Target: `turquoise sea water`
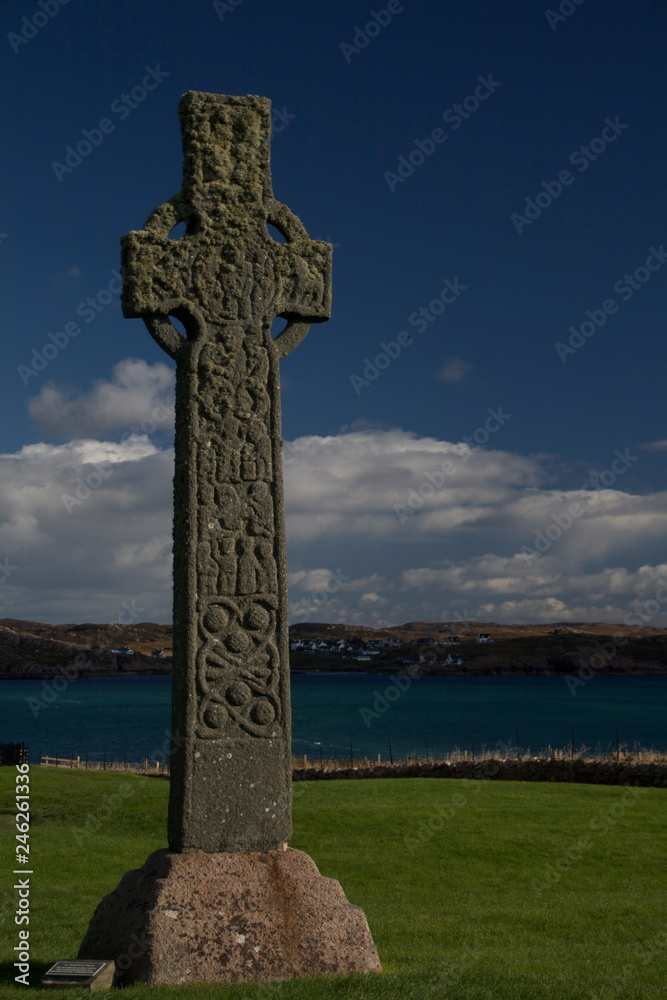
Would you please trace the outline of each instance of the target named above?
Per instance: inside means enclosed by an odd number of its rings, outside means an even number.
[[[616,727],[622,744],[667,749],[667,676],[594,677],[573,696],[562,677],[417,677],[406,690],[401,692],[387,675],[326,675],[293,675],[292,680],[293,754],[318,758],[321,746],[324,757],[348,757],[351,742],[355,757],[388,755],[389,740],[395,756],[426,753],[426,742],[430,753],[472,746],[500,749],[505,746],[537,749],[568,746],[574,729],[575,745],[604,750],[615,749]],[[76,679],[56,694],[48,681],[0,681],[0,742],[26,742],[35,761],[40,752],[61,757],[88,755],[89,760],[163,758],[169,740],[171,677],[139,677]]]

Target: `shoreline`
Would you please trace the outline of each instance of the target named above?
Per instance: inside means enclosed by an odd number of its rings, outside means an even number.
[[[399,670],[308,670],[298,667],[289,671],[290,675],[296,677],[388,677],[407,676],[413,681],[431,677],[469,678],[476,677],[556,677],[578,681],[578,675],[554,670],[519,670],[515,668],[484,670],[437,670],[411,671],[406,665]],[[127,677],[172,677],[172,670],[146,670],[91,673],[82,673],[73,675],[69,667],[65,666],[49,671],[33,673],[6,674],[0,677],[0,684],[4,681],[51,681],[66,680],[68,684],[82,680],[121,680]],[[641,670],[601,669],[596,671],[593,677],[667,677],[667,666],[659,670]],[[585,679],[578,683],[586,683]]]
[[[294,668],[289,672],[293,675],[324,676],[394,676],[406,673],[413,680],[429,677],[505,677],[514,676],[537,677],[576,677],[577,674],[537,668],[520,669],[512,667],[505,668],[456,670],[432,668],[428,670],[411,670],[411,665],[402,665],[400,669],[388,669],[347,671]],[[657,670],[638,669],[634,670],[620,669],[599,669],[595,671],[594,677],[607,676],[623,677],[640,676],[667,676],[667,665]]]
[[[427,671],[415,669],[415,665],[400,664],[400,667],[371,670],[322,670],[297,667],[290,669],[290,676],[313,676],[349,678],[358,676],[389,677],[406,675],[412,680],[437,677],[467,678],[480,677],[548,677],[577,679],[577,674],[539,667],[522,669],[516,667],[472,668],[467,670],[430,667]],[[74,672],[72,667],[66,665],[42,671],[26,671],[5,673],[0,676],[0,681],[38,681],[65,680],[69,683],[79,680],[100,679],[114,679],[161,676],[172,676],[173,671],[167,668],[127,671]],[[596,669],[592,677],[656,677],[667,676],[667,666],[660,665],[660,669],[646,669],[640,664],[636,669],[606,667]]]

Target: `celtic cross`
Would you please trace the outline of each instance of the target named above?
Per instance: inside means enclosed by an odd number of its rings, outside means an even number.
[[[169,844],[172,851],[236,852],[278,850],[291,834],[291,743],[284,511],[281,458],[279,362],[300,343],[312,323],[329,319],[331,246],[311,240],[299,220],[273,197],[270,173],[271,104],[267,99],[189,92],[179,105],[184,150],[183,189],[151,214],[143,229],[123,237],[124,316],[142,318],[155,340],[176,363],[176,424],[174,498],[174,659]],[[271,326],[277,316],[287,321],[284,331],[272,338]],[[274,226],[286,240],[282,244],[272,239],[266,225]],[[186,230],[177,240],[169,236],[182,219]],[[169,317],[182,323],[183,335]]]

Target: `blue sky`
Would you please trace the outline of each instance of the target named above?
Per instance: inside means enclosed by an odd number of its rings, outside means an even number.
[[[1,17],[5,200],[0,223],[5,322],[0,461],[0,615],[48,620],[114,620],[123,602],[143,608],[140,618],[170,619],[170,363],[139,321],[123,320],[116,293],[120,238],[181,187],[181,156],[176,103],[185,90],[270,96],[275,110],[272,161],[274,192],[300,217],[313,237],[334,242],[333,314],[283,364],[283,435],[292,447],[286,467],[290,591],[295,619],[390,623],[456,617],[525,621],[595,618],[616,622],[651,600],[648,624],[667,624],[657,592],[667,574],[663,329],[667,281],[664,131],[666,9],[660,0],[563,3],[409,0],[389,4],[273,2],[265,0],[186,4],[33,0],[8,4]],[[62,500],[104,460],[115,470],[73,508]],[[83,142],[80,162],[66,150]]]

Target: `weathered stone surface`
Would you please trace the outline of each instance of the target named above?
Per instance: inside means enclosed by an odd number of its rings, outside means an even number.
[[[330,317],[330,245],[310,239],[299,220],[272,196],[269,162],[272,108],[268,99],[189,92],[179,107],[183,137],[184,183],[180,193],[154,210],[142,230],[123,238],[124,315],[143,318],[152,336],[177,363],[174,544],[174,676],[169,843],[172,850],[261,851],[279,849],[291,834],[291,757],[285,541],[281,454],[279,361],[304,338],[310,324]],[[279,315],[288,321],[284,331],[272,340],[271,322]],[[168,236],[181,219],[188,223],[184,235],[174,240]],[[278,229],[287,242],[280,244],[268,234],[267,223]],[[188,336],[181,336],[168,317],[181,320]]]
[[[79,958],[102,956],[115,959],[124,984],[141,981],[153,985],[199,982],[276,980],[304,976],[365,973],[382,970],[363,911],[348,902],[338,881],[321,876],[312,860],[305,853],[290,849],[283,851],[213,854],[197,852],[180,854],[163,850],[152,853],[142,868],[126,873],[116,890],[100,902],[79,952]]]
[[[257,97],[240,98],[190,92],[180,101],[185,163],[183,191],[153,211],[144,228],[123,238],[123,308],[126,316],[143,318],[154,339],[177,362],[174,510],[174,637],[169,851],[155,851],[140,870],[130,872],[95,911],[79,955],[114,958],[126,981],[154,984],[262,980],[381,971],[364,913],[348,903],[338,882],[321,877],[309,856],[286,848],[291,829],[291,750],[285,538],[281,456],[279,363],[304,337],[311,323],[329,318],[331,246],[310,240],[299,220],[273,198],[269,169],[270,101]],[[287,320],[284,330],[272,339],[270,326],[277,315]],[[266,226],[273,225],[287,241],[283,245],[271,237]],[[177,240],[169,237],[181,219],[188,224]],[[184,325],[185,337],[173,326],[170,316]]]

